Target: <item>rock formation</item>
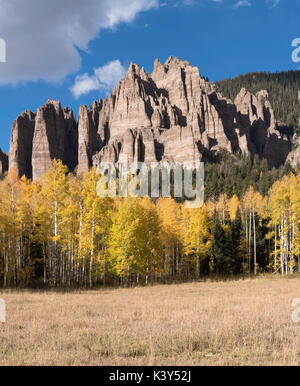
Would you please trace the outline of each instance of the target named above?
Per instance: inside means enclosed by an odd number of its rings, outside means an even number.
[[[28,110],[21,114],[13,123],[11,136],[9,156],[9,168],[15,168],[19,176],[25,175],[29,178],[40,179],[42,175],[48,168],[53,158],[61,159],[72,171],[76,166],[78,161],[77,150],[77,126],[72,111],[67,108],[62,109],[60,103],[49,100],[46,104],[39,108],[35,114]]]
[[[290,162],[291,166],[296,168],[299,163],[300,166],[300,136],[299,136],[295,134],[293,140],[294,148],[292,152],[289,155],[287,160]]]
[[[15,168],[18,175],[21,176],[25,175],[29,178],[33,177],[32,176],[32,164],[31,162],[33,137],[35,121],[35,114],[28,110],[26,110],[13,122],[10,142],[9,157],[9,165],[10,169]]]
[[[77,126],[73,115],[73,111],[66,108],[62,108],[59,102],[49,100],[46,104],[39,108],[35,117],[35,122],[33,139],[32,144],[32,179],[38,179],[46,172],[50,165],[52,159],[61,159],[66,166],[72,171],[75,167],[77,163],[77,143],[78,139],[77,134]]]
[[[290,162],[291,166],[292,166],[295,168],[298,166],[296,165],[300,165],[300,116],[298,119],[298,132],[295,133],[292,140],[293,148],[293,149],[289,155],[287,160]],[[300,90],[298,90],[298,101],[300,104]]]
[[[153,73],[149,75],[137,65],[131,64],[126,78],[122,79],[107,100],[98,102],[95,115],[95,105],[91,107],[89,114],[97,119],[85,119],[90,125],[79,125],[79,138],[93,138],[94,148],[91,152],[92,146],[82,147],[83,142],[79,142],[79,170],[87,170],[86,161],[82,164],[85,154],[92,152],[90,164],[105,161],[117,162],[120,156],[127,154],[129,161],[137,160],[147,162],[166,160],[177,162],[213,159],[215,154],[222,147],[231,152],[239,151],[252,156],[256,154],[267,159],[270,166],[278,166],[284,162],[290,149],[288,141],[282,139],[276,129],[276,123],[273,111],[269,101],[267,92],[262,90],[255,96],[242,89],[234,102],[225,98],[217,91],[216,86],[201,77],[198,68],[171,56],[164,65],[155,60]]]
[[[262,90],[254,96],[244,89],[239,92],[234,102],[223,97],[218,91],[215,85],[202,78],[197,67],[190,66],[189,62],[170,57],[165,64],[155,61],[152,74],[147,74],[144,69],[132,63],[125,78],[121,80],[108,98],[93,103],[91,107],[80,106],[77,124],[74,119],[72,110],[62,108],[59,102],[49,101],[37,111],[36,115],[28,111],[24,112],[13,124],[10,151],[10,167],[15,167],[20,175],[25,174],[29,177],[38,178],[46,171],[52,158],[59,158],[72,170],[76,169],[78,173],[86,172],[91,166],[103,161],[118,163],[119,159],[126,156],[129,162],[139,161],[148,163],[167,160],[179,162],[201,160],[206,161],[213,160],[220,149],[224,148],[231,152],[241,152],[251,156],[256,154],[268,160],[270,166],[278,166],[285,162],[290,150],[289,142],[280,137],[272,108],[269,101],[267,92]]]
[[[3,173],[7,172],[8,168],[8,155],[3,152],[2,151],[0,148],[0,174],[5,174]]]

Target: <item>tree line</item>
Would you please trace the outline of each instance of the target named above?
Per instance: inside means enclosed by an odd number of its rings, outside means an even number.
[[[263,196],[265,196],[274,183],[274,182],[295,171],[288,162],[277,168],[269,168],[268,163],[266,159],[260,159],[258,155],[251,157],[246,156],[242,154],[232,154],[224,149],[220,149],[215,162],[205,164],[205,194],[207,199],[217,199],[222,193],[226,193],[229,198],[236,194],[240,200],[251,186]]]
[[[268,91],[270,101],[274,111],[276,120],[279,122],[278,129],[285,135],[291,139],[294,133],[300,134],[299,122],[300,112],[300,103],[299,99],[300,83],[300,71],[288,71],[273,73],[262,72],[248,73],[237,77],[216,82],[218,89],[227,97],[234,101],[235,98],[242,88],[245,88],[253,94],[254,94],[263,89]]]
[[[19,178],[12,169],[0,183],[0,285],[5,288],[34,286],[45,287],[82,287],[143,285],[158,282],[163,283],[179,280],[199,279],[203,275],[257,274],[261,272],[276,272],[287,275],[300,270],[300,172],[290,173],[275,181],[264,196],[252,185],[239,197],[235,194],[221,193],[217,196],[208,196],[202,207],[193,209],[182,203],[176,202],[172,197],[153,200],[148,197],[100,198],[97,193],[99,176],[95,167],[83,175],[76,176],[70,173],[61,161],[54,160],[47,173],[43,176],[42,183],[29,181],[25,177]]]

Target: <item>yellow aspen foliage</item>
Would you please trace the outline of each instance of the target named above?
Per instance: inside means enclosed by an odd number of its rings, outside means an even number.
[[[241,207],[241,203],[237,196],[235,195],[233,195],[228,201],[227,207],[228,207],[229,214],[231,221],[232,221],[236,219],[237,210]]]
[[[157,202],[157,208],[161,225],[161,238],[162,244],[164,251],[164,273],[173,277],[180,273],[180,254],[184,240],[183,235],[183,226],[182,219],[181,206],[179,205],[171,198],[160,198]]]
[[[300,272],[299,249],[299,207],[300,200],[299,173],[297,176],[293,175],[285,176],[282,180],[275,182],[271,189],[270,188],[268,203],[268,211],[270,218],[269,227],[274,231],[270,235],[274,237],[274,267],[280,267],[282,274],[292,272],[297,264],[299,273]]]
[[[138,282],[139,276],[143,276],[149,280],[149,275],[158,269],[160,253],[160,243],[158,221],[158,217],[155,209],[147,199],[133,198],[129,198],[117,200],[116,205],[116,211],[112,214],[111,225],[109,232],[108,243],[108,250],[110,258],[110,264],[116,274],[122,278],[126,278],[128,285],[132,278]]]
[[[183,213],[184,222],[185,226],[184,241],[184,248],[185,254],[192,263],[196,271],[197,278],[200,276],[200,268],[201,260],[212,256],[212,248],[213,238],[212,231],[213,223],[210,218],[211,216],[205,204],[201,208],[193,209],[185,209]]]
[[[16,287],[31,284],[50,286],[82,286],[147,284],[154,282],[167,282],[198,277],[208,273],[225,274],[258,273],[264,270],[289,274],[300,270],[300,173],[287,175],[275,182],[264,198],[251,186],[240,199],[235,194],[231,197],[223,194],[198,208],[178,203],[172,198],[160,198],[154,201],[147,197],[103,197],[101,187],[105,187],[96,167],[81,175],[71,175],[61,161],[53,160],[49,169],[44,175],[41,182],[19,178],[14,168],[0,181],[0,283],[5,287]]]

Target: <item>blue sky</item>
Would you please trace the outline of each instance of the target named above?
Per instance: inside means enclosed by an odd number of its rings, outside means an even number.
[[[300,0],[111,0],[51,0],[0,0],[0,38],[5,39],[7,47],[7,62],[0,65],[0,147],[7,153],[12,122],[25,108],[34,111],[48,99],[60,100],[63,106],[72,107],[77,115],[79,105],[84,104],[90,105],[94,100],[105,97],[132,61],[144,67],[147,72],[152,72],[153,62],[158,57],[163,63],[171,55],[187,60],[200,68],[201,74],[214,81],[252,71],[281,71],[298,68],[299,64],[294,63],[291,58],[293,39],[300,37],[299,21],[300,11]]]

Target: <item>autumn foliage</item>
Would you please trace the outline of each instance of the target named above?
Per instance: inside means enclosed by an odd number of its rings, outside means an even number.
[[[95,168],[80,176],[69,175],[67,168],[59,161],[54,160],[49,170],[43,177],[42,183],[29,181],[24,177],[20,179],[12,169],[0,185],[0,282],[3,287],[39,286],[86,287],[113,285],[149,284],[155,282],[167,282],[178,280],[199,279],[201,275],[256,274],[264,271],[288,274],[300,270],[300,175],[291,174],[276,182],[265,197],[250,187],[241,199],[234,195],[230,198],[224,193],[216,200],[209,200],[200,208],[192,209],[169,198],[161,198],[155,201],[148,198],[100,198],[96,191],[99,176]]]

